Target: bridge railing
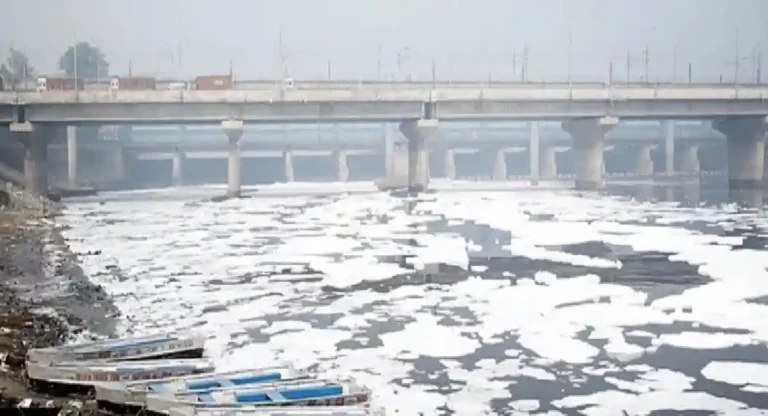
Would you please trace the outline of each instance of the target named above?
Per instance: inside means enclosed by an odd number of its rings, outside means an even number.
[[[294,89],[344,89],[377,87],[389,89],[446,87],[457,88],[486,88],[501,87],[526,89],[569,88],[573,89],[592,88],[662,88],[666,87],[685,88],[744,88],[768,86],[768,83],[759,83],[754,81],[726,82],[690,82],[684,83],[667,81],[653,82],[592,82],[576,81],[572,82],[554,81],[549,82],[539,81],[483,80],[438,80],[434,81],[422,80],[398,81],[346,79],[294,79]],[[282,90],[284,81],[271,79],[242,79],[234,81],[235,90]],[[84,89],[94,91],[109,90],[109,80],[84,80]],[[182,82],[193,85],[193,80],[167,79],[157,79],[157,90],[168,90],[170,85]],[[36,92],[36,85],[28,83],[12,91],[21,92]]]

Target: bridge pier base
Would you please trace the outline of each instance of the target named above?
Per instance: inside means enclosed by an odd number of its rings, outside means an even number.
[[[763,179],[766,132],[768,128],[768,117],[761,117],[757,118],[731,118],[719,120],[713,123],[713,127],[722,133],[727,137],[728,159],[728,179],[729,189],[753,189],[762,188]]]
[[[540,178],[544,180],[553,180],[557,178],[557,173],[556,148],[553,146],[545,146],[541,148],[540,169]]]
[[[537,185],[542,177],[541,172],[541,163],[539,127],[538,122],[529,122],[529,161],[530,179],[532,185]]]
[[[429,154],[427,146],[427,139],[437,130],[438,122],[436,119],[421,119],[419,120],[402,122],[399,129],[408,140],[408,189],[412,192],[420,192],[428,189],[429,181]]]
[[[241,161],[240,156],[239,141],[243,133],[243,121],[230,119],[221,122],[222,128],[228,139],[228,179],[227,196],[236,198],[241,196]]]
[[[350,173],[348,165],[348,155],[344,150],[340,150],[335,153],[336,157],[336,180],[339,182],[348,182]]]
[[[698,175],[700,172],[699,149],[699,144],[693,144],[684,148],[680,156],[680,172],[684,174],[691,175]]]
[[[444,161],[443,170],[445,178],[452,180],[456,180],[456,174],[455,149],[447,149],[444,153]]]
[[[30,122],[24,123],[11,123],[10,128],[11,132],[24,147],[25,153],[23,167],[26,186],[30,191],[42,194],[48,193],[48,154],[47,147],[49,142],[52,138],[53,129],[37,126],[33,126]]]
[[[639,177],[649,177],[653,175],[654,171],[654,163],[651,154],[653,146],[648,145],[638,146],[637,150],[635,162],[635,175]]]
[[[75,189],[78,185],[78,172],[79,168],[78,157],[78,138],[77,136],[78,130],[76,126],[67,126],[67,177],[69,186]]]
[[[613,117],[604,117],[593,119],[580,119],[562,122],[562,128],[572,136],[574,148],[576,155],[576,173],[575,188],[581,190],[589,190],[602,189],[604,185],[604,172],[603,147],[605,134],[618,123],[618,119]]]
[[[495,153],[494,162],[493,180],[503,181],[507,179],[506,151],[503,149],[498,149]]]
[[[284,170],[284,182],[290,183],[295,181],[295,175],[293,159],[293,154],[291,150],[287,150],[283,152]]]
[[[172,180],[174,186],[182,186],[184,182],[183,171],[184,173],[184,155],[182,151],[177,147],[173,155],[172,164]]]

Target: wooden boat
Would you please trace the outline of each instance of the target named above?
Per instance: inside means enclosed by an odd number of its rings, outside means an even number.
[[[144,407],[147,394],[153,394],[172,395],[208,391],[219,388],[241,387],[243,388],[258,384],[281,382],[291,380],[308,379],[308,373],[288,367],[276,367],[270,368],[255,369],[160,379],[119,383],[107,383],[96,385],[96,399],[100,407],[108,408],[127,407],[140,409]]]
[[[183,359],[181,360],[154,360],[127,362],[94,361],[88,362],[67,362],[52,364],[27,363],[27,376],[33,388],[39,391],[48,391],[60,394],[64,394],[73,392],[86,393],[93,391],[95,385],[99,383],[157,379],[213,372],[214,366],[211,361],[204,359]]]
[[[206,338],[199,336],[185,336],[164,334],[158,335],[128,339],[114,339],[82,344],[78,344],[47,348],[33,349],[27,352],[27,361],[33,363],[49,363],[57,361],[119,360],[124,361],[169,358],[202,358]]]
[[[215,389],[203,392],[194,392],[172,395],[150,394],[146,396],[146,410],[161,414],[168,414],[171,408],[190,406],[200,408],[208,408],[250,406],[254,407],[265,406],[344,406],[363,405],[368,403],[371,393],[369,389],[358,385],[351,380],[344,381],[316,380],[299,380],[239,388],[231,388]]]
[[[364,407],[352,406],[303,407],[298,407],[294,406],[273,408],[258,406],[246,406],[214,408],[200,408],[191,406],[172,408],[169,412],[169,416],[384,416],[385,412],[381,409],[372,409]]]

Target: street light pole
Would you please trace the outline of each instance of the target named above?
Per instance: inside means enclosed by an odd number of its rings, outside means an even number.
[[[739,30],[738,25],[735,29],[735,53],[734,76],[734,84],[738,86],[738,80],[740,65],[739,41]]]
[[[568,34],[568,53],[567,57],[568,71],[568,80],[569,90],[571,86],[572,74],[572,30],[570,26],[569,25]]]
[[[645,74],[644,76],[646,84],[650,82],[649,77],[649,50],[647,45],[646,45],[643,52],[644,56],[644,69]]]

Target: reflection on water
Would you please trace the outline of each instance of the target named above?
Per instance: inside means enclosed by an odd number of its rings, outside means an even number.
[[[730,190],[726,187],[696,180],[672,184],[663,184],[650,182],[638,184],[615,184],[607,186],[607,191],[612,194],[632,197],[638,201],[659,202],[678,202],[682,207],[714,206],[733,203],[742,208],[763,213],[765,202],[764,190],[760,188],[756,189]]]

